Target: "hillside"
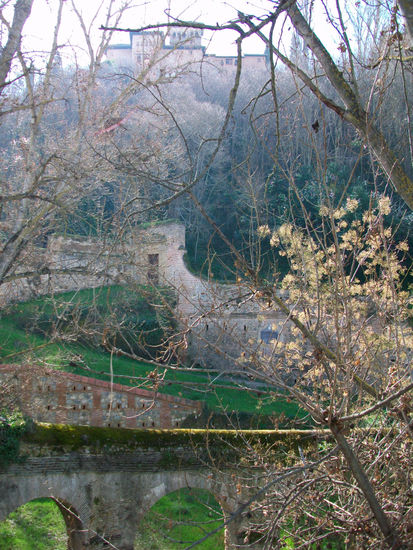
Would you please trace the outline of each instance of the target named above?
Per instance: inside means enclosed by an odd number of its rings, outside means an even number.
[[[290,425],[298,417],[303,416],[296,405],[272,395],[272,391],[241,391],[233,381],[221,378],[214,383],[215,373],[168,369],[168,365],[157,367],[149,362],[152,352],[160,346],[164,332],[173,329],[174,321],[170,316],[161,316],[148,289],[143,287],[138,292],[118,287],[103,287],[99,289],[92,289],[60,294],[53,297],[43,297],[29,302],[17,304],[9,308],[0,319],[0,337],[2,341],[0,356],[3,363],[34,363],[108,381],[112,364],[114,382],[129,385],[140,385],[144,388],[153,389],[154,371],[158,378],[160,392],[205,402],[205,412],[199,421],[206,423],[211,413],[215,413],[215,420],[220,427],[227,422],[224,415],[232,413],[232,421],[241,422],[244,426],[261,424],[265,420],[265,426],[280,425]],[[116,345],[147,358],[138,360],[107,353],[102,337],[114,339]]]

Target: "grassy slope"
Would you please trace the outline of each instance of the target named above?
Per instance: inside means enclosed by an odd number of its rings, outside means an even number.
[[[51,499],[39,499],[25,504],[9,515],[7,519],[0,523],[0,546],[1,550],[66,550],[67,544],[66,527],[62,516],[56,504]]]
[[[33,326],[29,321],[25,323],[27,328],[22,328],[21,318],[30,319],[36,310],[36,315],[41,316],[43,311],[48,316],[54,305],[47,297],[31,302],[18,304],[0,319],[0,360],[5,363],[28,362],[40,362],[51,367],[107,380],[110,369],[110,354],[101,349],[90,347],[70,340],[50,342],[39,332],[34,332],[29,329]],[[168,371],[165,377],[166,384],[160,388],[162,392],[187,398],[204,401],[212,411],[233,411],[276,416],[283,415],[292,420],[299,413],[296,405],[285,400],[266,398],[259,398],[254,394],[234,388],[220,388],[214,385],[209,385],[209,374]],[[136,386],[136,381],[132,377],[144,377],[154,369],[153,365],[140,361],[136,361],[123,357],[113,357],[113,371],[121,376],[115,376],[115,382]],[[74,300],[85,303],[95,300],[103,304],[107,298],[105,294],[100,294],[93,290],[86,290],[75,293],[66,293],[60,296],[63,302],[70,302]],[[96,373],[89,373],[83,369],[79,358]],[[112,289],[111,301],[116,301],[116,292]]]
[[[217,502],[207,491],[184,489],[165,496],[154,505],[140,526],[135,543],[136,550],[181,550],[217,527],[222,524],[222,512]],[[220,550],[224,548],[224,534],[223,529],[199,545],[200,550]]]

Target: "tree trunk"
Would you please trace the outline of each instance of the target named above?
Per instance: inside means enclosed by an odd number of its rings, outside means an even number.
[[[337,422],[331,422],[330,427],[332,433],[339,447],[345,458],[347,463],[366,499],[378,524],[381,531],[385,537],[385,541],[389,548],[393,550],[402,550],[407,548],[400,539],[397,533],[391,525],[389,520],[382,507],[378,501],[372,486],[363,467],[349,444],[343,434],[340,427]]]
[[[5,86],[7,77],[14,57],[20,45],[23,27],[30,14],[33,2],[33,0],[17,0],[14,7],[14,15],[12,24],[10,28],[7,42],[0,56],[0,94],[2,88]]]
[[[287,12],[296,30],[314,54],[323,68],[327,77],[343,102],[346,108],[343,112],[343,118],[349,122],[355,127],[371,148],[379,164],[393,185],[395,189],[409,207],[413,211],[413,182],[408,176],[388,145],[384,137],[375,127],[368,114],[360,104],[354,91],[344,77],[323,44],[313,31],[299,10],[294,2],[287,8]],[[408,12],[413,16],[413,7],[410,1],[406,0],[402,2],[409,6]],[[319,99],[323,101],[322,94]],[[331,108],[330,104],[325,106]]]

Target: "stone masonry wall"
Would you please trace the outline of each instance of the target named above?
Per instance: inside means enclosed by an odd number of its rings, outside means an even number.
[[[164,429],[180,427],[183,420],[190,415],[198,415],[201,411],[201,403],[173,396],[108,382],[64,372],[27,366],[9,366],[0,366],[0,382],[18,395],[23,412],[37,421],[42,422],[81,425],[134,428],[160,428]]]
[[[283,315],[264,310],[254,301],[244,300],[251,290],[241,285],[221,284],[194,276],[186,267],[183,257],[185,252],[185,227],[176,221],[136,229],[125,242],[110,243],[88,240],[77,240],[60,237],[50,237],[46,249],[34,250],[29,256],[38,275],[29,279],[17,279],[0,287],[0,306],[14,301],[27,300],[35,296],[111,284],[151,284],[172,287],[178,299],[174,313],[185,336],[187,344],[186,353],[188,358],[200,364],[217,368],[231,368],[231,363],[246,351],[256,352],[265,346],[261,336],[263,330],[271,330],[285,340],[288,336],[288,326]],[[21,271],[25,271],[31,266],[24,266]]]

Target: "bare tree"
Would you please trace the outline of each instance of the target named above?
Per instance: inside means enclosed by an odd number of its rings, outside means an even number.
[[[413,205],[413,186],[410,174],[411,151],[408,147],[400,157],[392,150],[380,110],[390,99],[395,81],[402,82],[400,97],[407,117],[402,130],[409,141],[410,132],[409,59],[394,53],[393,45],[402,49],[403,37],[397,12],[388,8],[377,21],[380,34],[372,37],[371,62],[358,58],[345,11],[346,3],[336,2],[334,7],[323,4],[332,32],[337,33],[339,54],[328,49],[315,32],[313,3],[305,10],[292,1],[275,3],[267,15],[241,14],[227,24],[213,25],[183,21],[167,22],[165,26],[237,31],[238,71],[231,91],[225,123],[232,116],[241,73],[243,40],[255,33],[269,49],[270,74],[267,86],[257,98],[271,97],[270,115],[276,120],[274,142],[270,155],[289,187],[290,217],[286,224],[272,217],[270,208],[267,212],[267,223],[258,223],[263,217],[262,202],[251,202],[255,220],[251,227],[258,237],[250,242],[258,250],[253,259],[237,248],[197,196],[197,178],[188,179],[184,191],[233,256],[242,300],[254,302],[263,314],[279,312],[285,316],[280,326],[274,328],[274,341],[259,350],[240,340],[241,356],[237,359],[238,375],[246,375],[257,383],[283,389],[307,411],[315,422],[329,429],[335,445],[301,458],[315,465],[322,455],[323,466],[300,478],[291,490],[272,486],[257,509],[269,520],[256,527],[266,548],[274,547],[284,530],[298,544],[305,547],[333,537],[350,545],[379,545],[392,548],[408,548],[411,528],[410,469],[405,459],[411,449],[411,370],[412,334],[408,322],[409,295],[403,289],[406,242],[398,242],[394,231],[385,220],[391,213],[391,200],[385,189],[389,181],[410,209]],[[292,155],[279,158],[283,147],[281,119],[284,105],[280,100],[278,61],[291,71],[300,109],[308,92],[314,96],[316,114],[302,111],[307,137],[313,152],[316,187],[314,196],[308,200],[296,182],[296,160]],[[326,121],[329,110],[354,129],[359,137],[360,152],[347,181],[338,195],[332,190],[327,176],[331,138]],[[371,153],[373,188],[366,211],[356,214],[360,205],[350,187],[364,147]],[[287,55],[276,34],[284,16],[311,52],[311,56]],[[265,241],[289,262],[289,271],[284,276],[275,270],[263,273],[261,257]],[[209,316],[204,310],[188,329]],[[309,212],[310,203],[317,203],[317,212]],[[257,129],[261,115],[251,117]],[[290,139],[299,135],[292,124]],[[260,186],[252,184],[251,198]],[[219,311],[223,304],[214,304],[212,311]],[[152,24],[137,31],[160,27]],[[278,474],[268,469],[269,478]],[[387,467],[392,475],[383,474]]]

